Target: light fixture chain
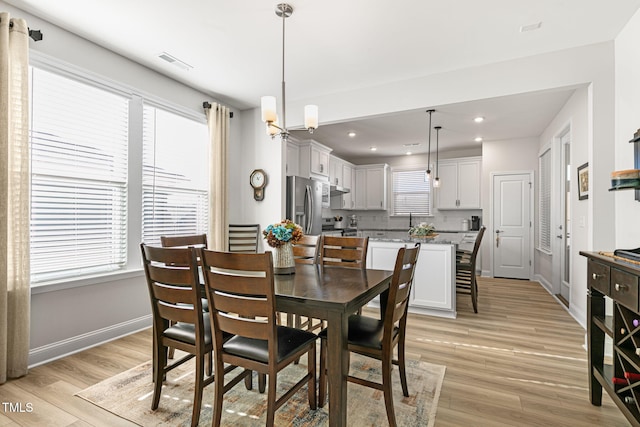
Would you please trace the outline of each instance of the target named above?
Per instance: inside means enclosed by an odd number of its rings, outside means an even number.
[[[287,4],[282,4],[282,67],[282,81],[281,85],[282,95],[282,127],[286,133],[287,132],[286,121],[286,105],[285,82],[285,21],[287,17],[286,8]]]

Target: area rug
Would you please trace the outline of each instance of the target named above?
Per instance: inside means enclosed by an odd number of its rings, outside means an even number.
[[[141,426],[190,426],[193,395],[193,365],[191,361],[170,372],[163,388],[159,408],[153,412],[150,408],[153,391],[151,362],[149,361],[88,388],[76,394],[80,397],[104,409]],[[445,366],[411,360],[407,360],[407,374],[410,397],[403,397],[397,367],[393,371],[393,393],[397,424],[401,426],[434,426],[438,400],[445,373]],[[223,405],[222,426],[264,426],[266,418],[266,395],[257,392],[257,379],[254,372],[254,390],[247,390],[242,381],[226,394]],[[388,424],[382,392],[355,384],[349,383],[347,421],[352,426],[379,426]],[[328,403],[314,411],[309,408],[306,385],[300,390],[276,412],[275,426],[328,426]],[[351,354],[350,374],[380,382],[380,362],[357,355]],[[306,374],[306,363],[304,357],[298,365],[290,365],[278,374],[278,396]],[[214,384],[210,384],[204,391],[199,426],[211,426]],[[237,370],[224,377],[228,381]]]

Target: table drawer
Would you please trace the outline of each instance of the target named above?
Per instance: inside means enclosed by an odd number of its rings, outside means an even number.
[[[638,277],[614,268],[611,271],[611,297],[621,304],[636,312],[638,311]]]
[[[606,265],[598,263],[590,259],[588,261],[588,285],[593,288],[608,296],[611,296],[610,289],[610,267]]]

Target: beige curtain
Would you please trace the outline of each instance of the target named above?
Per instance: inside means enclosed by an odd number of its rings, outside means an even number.
[[[210,108],[206,109],[210,140],[210,203],[208,243],[211,250],[227,251],[228,226],[227,215],[227,162],[229,122],[229,108],[213,102]]]
[[[0,385],[8,379],[22,376],[27,373],[29,346],[29,330],[30,308],[29,224],[30,170],[28,135],[28,27],[23,19],[10,19],[9,13],[0,13],[0,234]]]

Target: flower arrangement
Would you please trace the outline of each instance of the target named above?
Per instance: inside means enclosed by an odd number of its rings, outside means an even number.
[[[435,226],[432,224],[428,224],[424,222],[416,226],[411,227],[409,230],[409,235],[417,237],[426,237],[435,234]]]
[[[302,228],[299,225],[288,219],[284,219],[279,223],[268,225],[264,231],[263,229],[263,235],[270,247],[278,248],[289,242],[293,244],[298,243],[303,236]]]

